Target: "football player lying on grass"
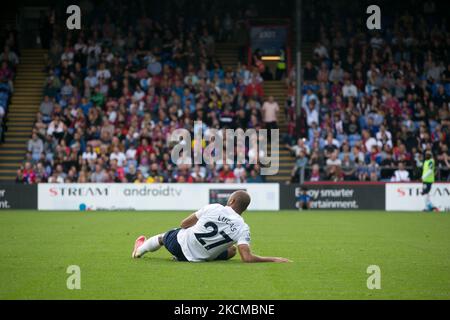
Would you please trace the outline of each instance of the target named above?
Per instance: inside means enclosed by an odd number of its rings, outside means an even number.
[[[191,215],[182,221],[181,227],[152,237],[148,239],[141,235],[136,241],[132,255],[133,258],[139,258],[148,252],[154,252],[158,250],[163,246],[173,255],[176,260],[181,261],[197,262],[219,260],[228,260],[236,255],[236,243],[240,254],[242,261],[250,263],[259,262],[292,262],[288,259],[277,257],[262,257],[253,254],[250,249],[250,233],[249,228],[241,216],[248,206],[251,200],[249,194],[244,191],[236,191],[229,198],[226,206],[215,204],[208,205]]]

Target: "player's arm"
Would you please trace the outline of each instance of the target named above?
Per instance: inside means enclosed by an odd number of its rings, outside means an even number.
[[[211,207],[215,205],[207,205],[189,216],[182,221],[181,224],[181,228],[183,229],[187,229],[195,225],[203,215],[207,214],[207,213],[211,208]]]
[[[197,223],[198,219],[198,218],[196,214],[197,213],[193,213],[182,221],[180,226],[181,226],[182,229],[187,229],[193,226]]]
[[[251,251],[250,246],[247,244],[239,244],[238,247],[239,253],[243,262],[248,263],[269,262],[274,262],[278,263],[291,262],[293,262],[288,259],[279,257],[265,257],[254,255]]]

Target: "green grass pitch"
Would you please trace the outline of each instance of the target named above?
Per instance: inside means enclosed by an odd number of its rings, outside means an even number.
[[[135,238],[141,234],[152,235],[175,227],[189,213],[155,212],[69,212],[3,211],[0,215],[0,299],[450,299],[450,215],[443,213],[327,212],[248,212],[244,217],[251,228],[253,249],[256,254],[288,257],[295,262],[288,264],[242,264],[238,256],[230,261],[192,264],[172,261],[169,253],[164,249],[136,261],[130,257]],[[66,283],[69,276],[66,272],[68,265],[78,265],[81,269],[81,290],[67,290]],[[369,276],[366,272],[368,265],[378,265],[381,269],[381,290],[368,290],[366,283]]]

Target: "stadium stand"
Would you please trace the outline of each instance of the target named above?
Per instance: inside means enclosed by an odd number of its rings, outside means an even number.
[[[444,181],[449,178],[449,156],[448,147],[450,140],[449,112],[450,78],[449,44],[448,21],[439,9],[442,3],[436,4],[432,1],[420,2],[408,12],[396,17],[395,5],[390,5],[392,12],[383,11],[384,24],[381,32],[369,31],[356,20],[348,18],[355,12],[362,12],[364,3],[359,6],[353,3],[346,10],[348,14],[345,19],[335,14],[334,5],[329,1],[320,1],[320,3],[307,5],[310,27],[315,26],[319,32],[305,32],[314,43],[313,56],[307,61],[303,70],[303,99],[301,103],[302,113],[298,120],[294,113],[295,103],[295,71],[291,72],[287,81],[290,88],[288,117],[291,122],[304,129],[296,141],[288,142],[288,146],[296,157],[296,163],[292,171],[292,182],[301,180],[312,181],[399,181],[419,180],[424,153],[432,152],[437,159],[438,179]]]
[[[7,179],[11,180],[15,173],[17,168],[17,164],[24,157],[15,158],[14,167],[8,167],[8,162],[13,160],[14,155],[11,154],[16,146],[5,142],[6,136],[13,136],[13,128],[8,128],[7,119],[14,116],[11,103],[11,98],[14,91],[14,80],[17,70],[19,49],[18,49],[17,36],[14,23],[15,19],[15,11],[5,7],[0,14],[0,62],[0,143],[2,143],[0,150],[0,181]]]
[[[45,78],[45,74],[43,70],[45,66],[44,54],[46,50],[38,49],[24,49],[21,53],[20,59],[14,79],[14,93],[9,101],[11,101],[7,118],[7,124],[8,130],[5,135],[5,140],[0,149],[1,155],[0,169],[3,175],[0,178],[3,180],[10,181],[14,179],[18,169],[18,165],[24,158],[30,134],[30,129],[33,125],[36,113],[42,97],[42,83]]]
[[[209,21],[189,19],[179,15],[169,23],[148,18],[141,9],[130,5],[126,12],[135,12],[131,16],[139,17],[136,24],[130,23],[110,10],[95,9],[96,14],[91,21],[88,14],[84,17],[90,27],[76,35],[54,27],[48,55],[47,77],[45,81],[44,94],[32,133],[27,145],[28,151],[23,165],[17,174],[16,181],[22,183],[57,182],[168,182],[261,182],[265,180],[259,173],[259,165],[229,166],[218,163],[212,167],[206,166],[174,165],[170,160],[170,147],[167,137],[170,132],[181,127],[192,129],[193,120],[201,120],[210,128],[264,128],[261,110],[264,104],[263,79],[257,69],[236,63],[238,58],[232,44],[222,43],[235,38],[236,30],[245,26],[247,17],[255,17],[254,7],[250,5],[241,17],[232,17],[228,14],[213,16]]]
[[[276,9],[256,5],[252,2],[228,15],[227,7],[211,8],[203,1],[195,13],[189,6],[163,11],[179,13],[174,17],[148,18],[145,8],[117,3],[114,12],[105,8],[88,8],[83,32],[67,32],[54,25],[49,43],[47,73],[43,95],[24,162],[16,177],[18,183],[56,182],[198,182],[331,181],[390,181],[407,175],[410,180],[418,179],[423,153],[431,150],[437,159],[439,180],[447,180],[449,176],[449,118],[450,70],[448,49],[450,42],[447,23],[440,15],[439,7],[419,5],[400,17],[395,17],[395,8],[385,16],[385,28],[380,32],[369,31],[359,21],[348,17],[364,11],[364,4],[347,6],[347,19],[333,15],[332,7],[339,5],[346,6],[344,2],[305,2],[303,25],[299,28],[292,26],[292,33],[301,31],[305,35],[302,49],[304,61],[301,113],[296,115],[294,66],[281,81],[275,74],[263,72],[253,65],[246,66],[243,34],[252,19],[276,15]],[[169,161],[170,147],[166,138],[171,130],[182,127],[193,130],[192,121],[201,119],[208,127],[224,129],[228,127],[263,128],[273,122],[263,118],[261,108],[274,108],[270,95],[280,107],[275,119],[280,130],[283,144],[279,152],[280,173],[274,177],[259,176],[259,166],[177,166]],[[129,13],[126,18],[117,15],[122,9]]]

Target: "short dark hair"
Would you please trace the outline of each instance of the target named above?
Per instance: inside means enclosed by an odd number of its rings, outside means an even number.
[[[238,190],[231,195],[234,199],[235,200],[234,207],[235,211],[240,214],[244,212],[250,204],[251,200],[250,196],[246,191],[242,190]]]

